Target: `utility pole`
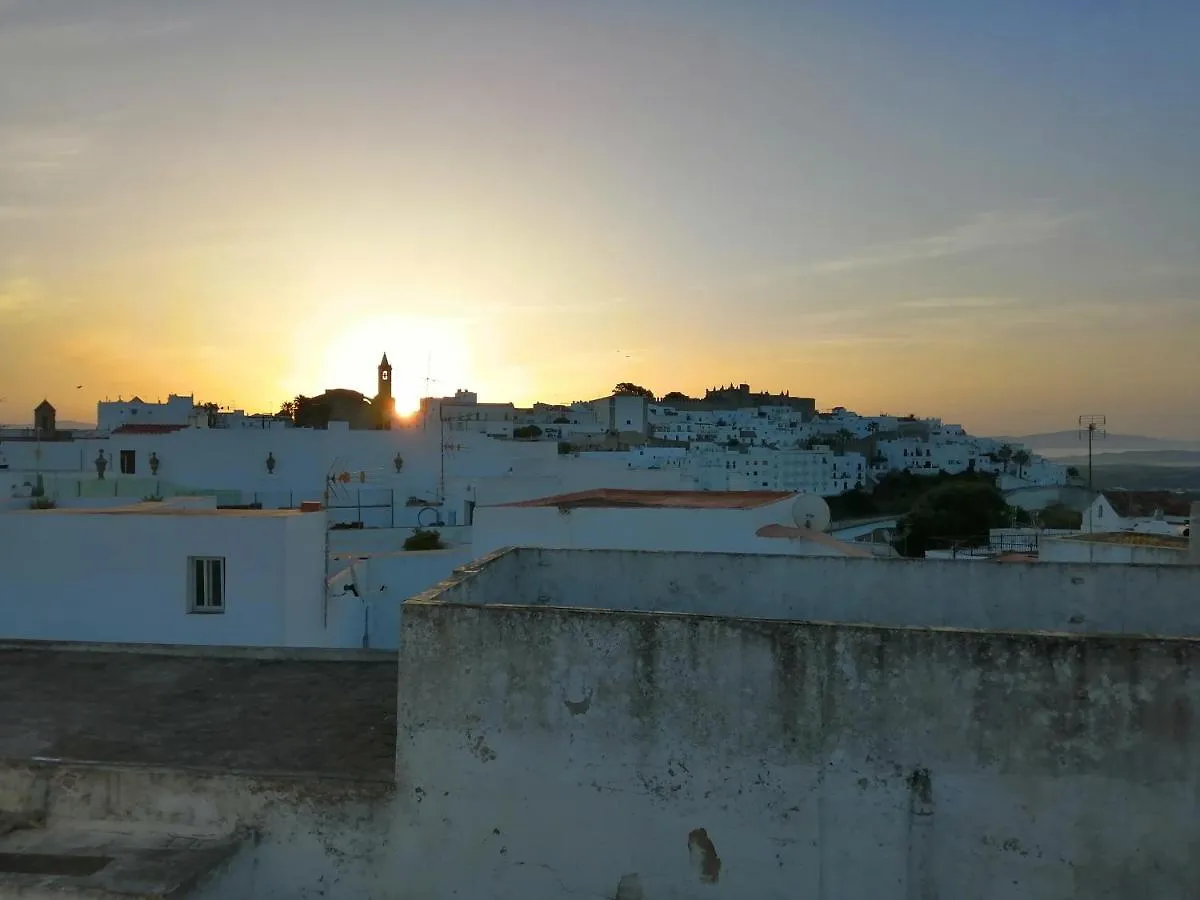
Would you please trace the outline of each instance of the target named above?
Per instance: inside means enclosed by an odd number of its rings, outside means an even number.
[[[1106,415],[1081,415],[1078,419],[1079,435],[1080,439],[1086,434],[1088,445],[1088,468],[1087,485],[1090,493],[1093,489],[1093,445],[1095,440],[1103,440],[1106,436]]]

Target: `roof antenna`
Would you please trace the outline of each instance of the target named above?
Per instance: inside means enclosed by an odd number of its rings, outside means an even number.
[[[1103,440],[1106,436],[1106,415],[1080,415],[1078,419],[1078,435],[1081,439],[1086,432],[1088,444],[1088,470],[1087,485],[1090,493],[1093,489],[1093,444],[1095,440]]]

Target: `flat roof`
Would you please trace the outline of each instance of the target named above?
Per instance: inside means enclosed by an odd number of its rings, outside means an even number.
[[[392,780],[394,769],[397,665],[393,654],[379,654],[377,659],[314,658],[312,653],[290,658],[281,650],[271,659],[247,650],[240,656],[223,649],[218,656],[198,655],[199,648],[187,648],[187,652],[110,650],[81,644],[80,649],[52,649],[34,645],[0,649],[0,759],[124,764],[266,774],[315,774],[365,780]]]
[[[762,491],[692,491],[612,489],[605,488],[555,495],[535,499],[494,505],[500,507],[614,508],[735,509],[757,508],[782,501],[795,495],[790,492]]]
[[[297,516],[306,514],[301,510],[292,508],[284,509],[226,509],[211,507],[185,507],[167,503],[145,502],[128,506],[97,508],[60,508],[14,511],[30,514],[86,515],[185,516],[252,517],[263,518]]]
[[[1063,539],[1078,542],[1089,542],[1156,547],[1173,549],[1186,550],[1189,546],[1190,542],[1189,538],[1180,535],[1162,534],[1139,532],[1098,532],[1067,536]]]

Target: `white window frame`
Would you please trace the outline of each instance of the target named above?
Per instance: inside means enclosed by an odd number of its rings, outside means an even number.
[[[188,557],[187,598],[187,609],[189,614],[223,614],[226,610],[226,601],[227,586],[225,557],[209,556]],[[219,570],[219,596],[213,597],[213,570]],[[200,587],[197,582],[198,577],[203,579],[203,600],[197,597]]]

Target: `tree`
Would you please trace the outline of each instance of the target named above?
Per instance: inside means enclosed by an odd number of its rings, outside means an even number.
[[[846,428],[840,428],[833,436],[833,443],[836,448],[843,451],[847,445],[855,439],[855,435]]]
[[[1016,465],[1018,478],[1022,477],[1024,471],[1024,467],[1030,464],[1032,458],[1030,453],[1023,448],[1015,450],[1012,455],[1012,462]]]
[[[294,404],[293,421],[296,426],[320,429],[326,428],[330,419],[331,410],[328,404],[317,399],[302,395],[295,397]]]
[[[215,428],[217,424],[217,417],[219,410],[218,404],[210,402],[208,403],[197,404],[198,408],[202,409],[206,414],[207,427],[211,428]]]
[[[624,396],[641,396],[650,401],[654,400],[655,396],[651,390],[631,382],[621,382],[616,385],[613,390],[613,395]]]
[[[553,420],[553,424],[570,424],[570,420],[565,416],[558,416]]]
[[[896,547],[904,556],[923,557],[926,550],[965,546],[981,546],[988,542],[990,529],[1007,525],[1011,518],[1009,508],[1001,492],[987,481],[946,481],[921,497],[902,521]]]
[[[1082,523],[1082,513],[1062,504],[1055,503],[1049,506],[1040,512],[1039,519],[1042,527],[1050,529],[1061,529],[1078,530]]]
[[[514,429],[513,433],[513,437],[519,439],[536,439],[542,435],[542,429],[536,425],[529,425]]]
[[[663,402],[669,404],[683,402],[687,402],[691,400],[691,398],[682,392],[673,391],[668,393],[662,398]]]
[[[1010,445],[1006,443],[1001,446],[995,453],[996,460],[1002,464],[1004,473],[1007,473],[1009,469],[1009,461],[1014,457],[1014,448]]]
[[[1077,467],[1071,466],[1066,469],[1066,475],[1070,478],[1074,479],[1080,477],[1080,472]]]

